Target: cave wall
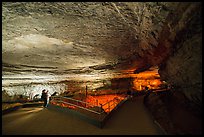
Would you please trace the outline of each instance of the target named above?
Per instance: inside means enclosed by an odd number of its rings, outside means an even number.
[[[173,45],[171,53],[169,57],[167,57],[165,61],[160,65],[159,72],[161,79],[166,81],[171,84],[176,88],[175,90],[182,92],[189,100],[197,104],[201,105],[202,97],[202,29],[201,4],[197,3],[189,3],[185,5],[180,5],[178,8],[177,16],[169,19],[169,33],[169,37],[165,40],[167,40]]]
[[[61,93],[65,92],[67,88],[66,84],[62,83],[39,83],[37,84],[28,84],[22,85],[10,86],[2,87],[2,93],[3,91],[2,97],[2,101],[11,101],[16,99],[15,96],[24,95],[22,96],[30,98],[32,95],[32,97],[37,94],[41,95],[43,89],[44,89],[48,90],[50,94],[53,94],[55,92]]]
[[[12,79],[16,75],[21,79],[24,75],[28,77],[30,74],[39,76],[52,74],[61,77],[62,74],[84,74],[98,76],[99,73],[107,74],[109,78],[113,78],[110,69],[114,69],[119,74],[123,74],[124,70],[132,70],[136,69],[136,72],[144,71],[152,66],[160,66],[159,72],[162,79],[180,88],[185,93],[187,97],[195,102],[201,102],[202,86],[202,80],[201,76],[202,72],[202,48],[201,3],[199,2],[104,2],[100,3],[96,2],[75,2],[65,3],[59,2],[53,3],[45,2],[35,2],[31,3],[23,2],[4,2],[2,5],[2,44],[3,80],[7,76]],[[92,90],[102,87],[104,82],[95,83],[91,82],[88,88]],[[19,94],[24,92],[24,87],[19,87]],[[9,89],[11,93],[18,92],[14,89]],[[73,91],[69,85],[68,90]],[[84,90],[85,86],[80,87]]]

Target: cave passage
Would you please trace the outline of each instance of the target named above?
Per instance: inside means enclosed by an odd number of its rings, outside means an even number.
[[[82,134],[141,134],[198,135],[202,134],[202,45],[202,2],[196,2],[51,2],[2,2],[2,114],[3,120],[2,125],[4,134],[40,134],[77,134],[78,130]],[[77,120],[71,115],[67,116],[59,111],[76,110],[76,106],[97,114],[103,112],[103,115],[110,114],[107,122],[102,130],[97,129]],[[42,104],[41,95],[44,89],[49,91],[50,97],[50,106],[46,109],[41,108]],[[38,127],[34,120],[46,122],[44,118],[48,120],[52,119],[48,125],[40,123]],[[66,122],[70,124],[70,128],[66,126]],[[79,130],[79,124],[84,128]],[[42,126],[47,126],[43,131]],[[25,126],[27,131],[22,131]],[[78,104],[73,104],[74,100]]]

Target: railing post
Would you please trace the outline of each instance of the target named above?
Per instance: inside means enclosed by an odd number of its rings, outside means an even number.
[[[102,113],[100,111],[99,118],[99,122],[101,119],[101,117]]]
[[[110,100],[108,103],[109,113],[110,111]]]
[[[100,112],[102,112],[102,104],[100,104]]]

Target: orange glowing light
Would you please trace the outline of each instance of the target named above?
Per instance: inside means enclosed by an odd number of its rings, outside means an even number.
[[[105,112],[109,112],[113,110],[117,104],[118,104],[123,100],[125,99],[125,95],[103,95],[93,96],[89,95],[82,101],[89,103],[85,105],[86,104],[79,104],[79,103],[76,105],[88,108],[90,108],[94,106],[102,107]],[[61,103],[53,101],[52,100],[51,104],[63,107],[72,109],[76,109],[76,107],[65,103]],[[68,100],[65,99],[62,101],[72,103]]]
[[[59,103],[52,101],[51,104],[63,107],[73,109],[77,108],[76,107],[68,104],[63,103]]]
[[[109,112],[119,103],[125,98],[125,96],[119,95],[102,95],[98,96],[87,96],[87,99],[86,97],[85,102],[87,102],[93,105],[101,107],[102,105],[102,107],[105,112]]]
[[[141,91],[145,89],[145,87],[148,87],[150,89],[158,89],[159,87],[162,83],[160,80],[160,77],[157,70],[152,70],[154,71],[148,71],[142,72],[138,74],[134,74],[133,87],[132,87],[134,90]]]

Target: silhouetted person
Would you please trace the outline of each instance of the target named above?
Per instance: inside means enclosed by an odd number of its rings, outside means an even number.
[[[148,87],[145,87],[145,93],[146,93],[144,97],[144,100],[143,100],[145,104],[148,100],[148,98],[152,91],[150,88],[150,91]]]
[[[127,95],[131,95],[131,91],[129,89],[127,92]]]
[[[36,94],[33,98],[33,99],[37,99],[39,95],[40,94]]]
[[[128,98],[132,98],[132,93],[130,89],[129,88],[127,92]]]
[[[58,92],[54,92],[51,96],[54,96],[58,95]]]
[[[48,107],[49,102],[50,98],[49,91],[47,89],[46,96],[46,106],[44,107]]]
[[[47,93],[45,89],[43,89],[42,93],[41,98],[43,101],[44,102],[43,107],[47,108],[45,107],[47,107],[49,102],[49,99],[48,90]]]
[[[148,92],[148,88],[149,89],[146,85],[145,90],[145,92]]]
[[[88,86],[86,84],[86,90],[85,94],[86,98],[88,93],[87,92]]]

